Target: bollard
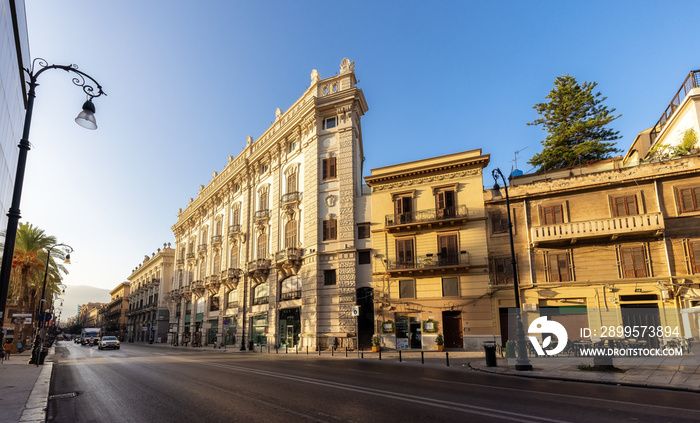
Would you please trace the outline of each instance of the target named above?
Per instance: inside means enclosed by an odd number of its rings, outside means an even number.
[[[362,348],[361,353],[361,357],[363,360],[364,356],[364,352]]]
[[[346,346],[345,352],[345,356],[347,359],[348,355],[348,349]]]
[[[381,355],[382,357],[381,347],[379,350],[379,358],[380,362],[382,358]]]
[[[318,352],[319,354],[317,355],[321,356],[321,349],[319,344],[318,348]]]
[[[309,353],[309,350],[307,345],[306,350],[306,354],[308,357]]]
[[[286,343],[285,345],[285,354],[289,353],[288,352],[288,347]]]
[[[403,351],[399,350],[399,362],[402,362],[402,352]]]
[[[450,353],[446,352],[446,366],[448,367],[450,366],[449,361],[449,354]]]
[[[270,351],[270,347],[268,343],[267,348],[267,352],[269,355]]]
[[[331,347],[331,355],[334,356],[334,349],[335,348]]]
[[[424,351],[421,351],[421,364],[424,364]]]

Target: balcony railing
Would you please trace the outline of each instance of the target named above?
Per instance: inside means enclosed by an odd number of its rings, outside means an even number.
[[[254,298],[253,304],[256,305],[268,304],[269,302],[269,297],[265,296],[266,297],[262,297]]]
[[[653,234],[663,231],[664,227],[662,214],[657,212],[647,214],[600,219],[580,222],[566,223],[535,227],[531,228],[532,243],[536,246],[545,243],[552,243],[589,238],[604,238],[609,237],[613,239],[620,235]]]
[[[270,212],[272,212],[268,209],[269,210],[259,210],[254,213],[254,218],[256,221],[260,220],[269,219],[270,217]]]
[[[444,267],[457,266],[469,266],[469,259],[467,253],[463,254],[457,254],[446,257],[439,257],[439,255],[430,255],[420,256],[413,260],[389,260],[387,263],[387,270],[423,269]]]
[[[300,288],[299,290],[287,292],[284,292],[280,294],[280,299],[284,301],[285,300],[287,300],[300,299],[302,295]]]
[[[275,261],[294,260],[300,260],[303,254],[303,250],[298,248],[286,248],[286,249],[279,251],[275,254]]]
[[[283,195],[282,196],[280,201],[280,205],[282,206],[288,204],[292,204],[301,202],[302,198],[302,193],[300,192],[291,192]]]
[[[242,231],[241,226],[240,224],[233,224],[235,225],[230,225],[228,228],[228,235],[231,236],[239,235]]]
[[[184,265],[185,261],[185,259],[181,258],[179,259],[177,259],[176,263],[179,265]]]
[[[389,227],[417,223],[423,223],[443,221],[453,219],[463,219],[468,217],[468,210],[465,204],[460,206],[437,209],[428,209],[399,214],[390,214],[385,216],[385,226]]]
[[[207,250],[207,244],[205,243],[203,244],[198,245],[197,250],[197,252],[206,252]]]
[[[213,235],[211,239],[211,243],[214,245],[220,245],[222,241],[222,236],[220,235]]]
[[[653,144],[658,135],[677,108],[692,89],[700,86],[700,70],[695,70],[690,72],[664,112],[650,133],[651,141]]]
[[[189,259],[194,259],[195,257],[195,253],[193,252],[189,252],[186,254],[186,258]]]

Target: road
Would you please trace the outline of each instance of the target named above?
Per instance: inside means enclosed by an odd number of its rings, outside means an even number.
[[[340,356],[319,358],[315,355],[260,354],[236,351],[227,353],[137,344],[123,344],[120,350],[101,351],[69,342],[62,342],[57,346],[47,421],[60,423],[89,422],[261,422],[280,421],[303,422],[496,422],[505,421],[528,422],[695,422],[700,421],[700,402],[696,393],[511,377],[469,371],[456,361],[449,369],[368,359],[347,358]]]

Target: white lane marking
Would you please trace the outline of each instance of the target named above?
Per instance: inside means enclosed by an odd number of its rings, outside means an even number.
[[[700,410],[686,409],[680,409],[677,407],[664,406],[644,403],[644,404],[625,401],[613,400],[601,398],[577,396],[573,395],[553,393],[549,391],[546,392],[542,391],[535,391],[523,389],[504,387],[491,385],[479,384],[465,382],[438,380],[440,379],[422,378],[424,380],[433,381],[443,383],[448,383],[473,386],[478,387],[486,387],[492,389],[497,389],[515,391],[536,394],[545,394],[548,396],[555,396],[579,400],[591,400],[614,403],[623,405],[638,406],[652,407],[677,411],[682,410],[696,413],[700,413]]]
[[[323,386],[365,394],[371,394],[383,397],[388,398],[458,411],[481,415],[520,422],[530,421],[535,422],[544,422],[563,423],[563,421],[541,417],[477,406],[457,403],[436,399],[427,400],[425,397],[380,390],[372,388],[344,384],[299,376],[294,376],[263,370],[246,368],[237,366],[201,361],[195,363],[209,366],[230,369],[249,373],[266,375],[267,376],[290,380]]]

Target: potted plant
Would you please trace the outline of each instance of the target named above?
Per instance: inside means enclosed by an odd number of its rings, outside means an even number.
[[[443,351],[444,347],[444,338],[442,334],[438,334],[435,341],[437,346],[437,350],[439,351]]]
[[[374,335],[371,340],[372,350],[372,352],[377,352],[380,350],[381,340],[380,342],[380,337],[376,335]]]

